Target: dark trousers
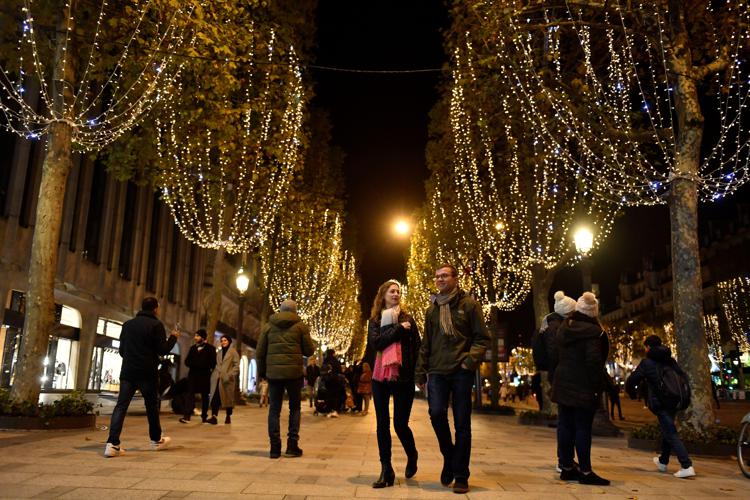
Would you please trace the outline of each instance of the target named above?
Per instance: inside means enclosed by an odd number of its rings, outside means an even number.
[[[135,381],[121,380],[118,399],[111,418],[109,438],[107,442],[116,446],[120,444],[120,435],[123,427],[125,416],[136,391],[139,389],[144,399],[149,427],[149,436],[152,441],[160,441],[162,432],[159,417],[159,405],[158,382],[156,379],[150,380],[143,380]]]
[[[218,385],[222,382],[218,382],[212,399],[210,404],[212,413],[212,416],[217,416],[222,405],[221,400],[220,391]],[[225,409],[227,417],[231,416],[233,412],[233,407],[226,407]]]
[[[393,423],[394,429],[407,455],[412,456],[417,453],[414,437],[409,425],[410,416],[415,394],[413,381],[380,382],[372,380],[372,392],[376,416],[379,456],[381,463],[390,463],[392,443],[390,428],[390,418],[389,403],[392,395],[394,408]]]
[[[617,407],[619,419],[622,421],[623,417],[620,398],[619,393],[615,394],[616,393],[610,393],[609,396],[610,407],[610,411],[611,419],[614,419],[615,406]]]
[[[675,424],[676,411],[670,411],[662,410],[655,413],[657,417],[662,435],[661,452],[659,459],[662,464],[668,464],[671,452],[674,451],[682,467],[687,468],[692,466],[692,462],[684,445],[680,439]]]
[[[428,374],[428,399],[429,413],[432,425],[438,440],[440,450],[446,462],[450,464],[455,479],[467,481],[469,477],[469,466],[471,451],[471,411],[472,403],[471,399],[474,380],[474,371],[460,369],[456,372],[448,375],[438,374]],[[447,415],[449,400],[451,400],[455,430],[455,444],[452,438]]]
[[[558,425],[557,429],[558,451],[558,457],[561,467],[568,469],[573,467],[574,461],[574,452],[577,453],[580,470],[587,473],[591,471],[591,457],[592,427],[595,409],[573,407],[560,404],[558,408]]]
[[[186,404],[184,417],[189,420],[193,413],[193,409],[195,408],[195,393],[191,387],[186,399]],[[199,392],[201,396],[201,414],[202,420],[206,420],[208,415],[209,401],[209,392],[207,391],[205,392]]]
[[[280,414],[285,389],[289,398],[289,407],[290,413],[289,418],[287,438],[291,441],[299,441],[300,418],[301,412],[301,392],[303,384],[303,380],[301,377],[297,379],[285,379],[269,380],[269,399],[268,432],[271,444],[280,444],[281,440],[280,433]]]

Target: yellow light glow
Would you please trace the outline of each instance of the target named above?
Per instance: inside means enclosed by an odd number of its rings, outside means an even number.
[[[395,223],[394,228],[395,232],[400,235],[406,235],[410,233],[411,229],[410,225],[407,221],[403,220],[400,220]]]
[[[587,255],[593,247],[593,240],[594,236],[591,230],[585,227],[582,227],[577,230],[574,235],[574,241],[577,251],[583,255]]]

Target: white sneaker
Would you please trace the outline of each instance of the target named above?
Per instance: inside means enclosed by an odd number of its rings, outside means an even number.
[[[332,411],[330,414],[331,418],[338,418],[339,415],[338,414],[336,411]]]
[[[658,457],[654,457],[652,462],[656,465],[658,470],[663,473],[667,472],[667,465],[660,462],[660,458]]]
[[[116,457],[124,454],[125,450],[120,446],[116,446],[111,443],[106,443],[104,452],[104,456],[108,458]]]
[[[159,441],[150,441],[150,449],[153,451],[160,451],[169,448],[171,441],[170,437],[163,436]]]
[[[682,468],[673,474],[677,478],[687,478],[696,476],[696,474],[693,467],[691,466],[687,468]]]

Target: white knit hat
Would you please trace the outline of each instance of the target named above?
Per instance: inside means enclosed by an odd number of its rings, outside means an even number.
[[[567,316],[576,310],[576,301],[572,298],[565,295],[563,291],[557,291],[554,295],[555,304],[554,305],[554,311],[558,314],[562,316]]]
[[[599,305],[598,301],[595,296],[592,292],[584,292],[582,296],[578,300],[576,304],[576,310],[581,313],[593,318],[598,317],[599,315]]]

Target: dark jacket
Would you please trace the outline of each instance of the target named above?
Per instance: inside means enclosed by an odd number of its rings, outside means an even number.
[[[552,383],[558,362],[557,341],[557,334],[559,327],[565,318],[557,313],[554,312],[549,314],[544,318],[540,333],[543,337],[543,343],[546,348],[549,366],[547,366],[548,376],[548,381]]]
[[[303,356],[307,357],[313,354],[315,350],[315,344],[310,335],[309,327],[303,323],[300,317],[295,313],[287,311],[282,311],[270,316],[269,320],[260,335],[257,346],[256,355],[259,376],[273,380],[298,379],[303,376]]]
[[[196,344],[192,345],[186,358],[185,364],[189,369],[188,378],[190,382],[190,389],[195,393],[208,393],[210,390],[211,371],[216,367],[216,349],[210,344],[204,341],[200,346]]]
[[[337,375],[341,373],[341,364],[339,360],[335,356],[335,354],[326,354],[326,355],[323,361],[323,365],[327,364],[332,368],[333,373]]]
[[[419,351],[421,344],[420,334],[415,321],[412,316],[402,311],[399,315],[397,323],[380,327],[380,321],[370,319],[368,323],[368,342],[371,347],[377,351],[382,351],[390,345],[396,342],[400,342],[402,353],[402,365],[399,370],[399,380],[414,382],[415,376],[415,370]],[[410,330],[405,329],[400,323],[409,322],[411,326]]]
[[[605,388],[605,365],[609,349],[609,343],[606,333],[602,331],[596,319],[577,312],[561,323],[557,335],[558,364],[555,372],[550,399],[559,404],[572,407],[594,409],[598,407],[602,392]]]
[[[166,337],[166,331],[163,325],[152,312],[140,311],[136,316],[122,325],[119,354],[123,358],[120,379],[134,382],[142,380],[158,380],[159,357],[168,354],[175,345],[177,338],[173,336]]]
[[[484,321],[481,305],[461,289],[450,304],[450,308],[453,324],[458,333],[456,337],[441,334],[439,314],[439,305],[431,304],[426,313],[424,335],[418,358],[415,378],[417,383],[425,383],[427,373],[450,374],[456,372],[464,365],[465,369],[474,370],[478,368],[490,343],[490,336]]]
[[[646,358],[641,361],[635,371],[630,375],[626,381],[626,390],[629,396],[633,399],[637,398],[638,391],[645,385],[647,389],[646,404],[651,411],[655,413],[661,410],[662,408],[658,390],[661,380],[660,371],[662,365],[671,365],[676,372],[681,373],[683,372],[671,355],[671,350],[667,347],[662,345],[650,348],[647,353]]]
[[[307,383],[310,387],[313,387],[317,379],[320,375],[320,368],[316,365],[308,364],[305,370],[305,375]]]

